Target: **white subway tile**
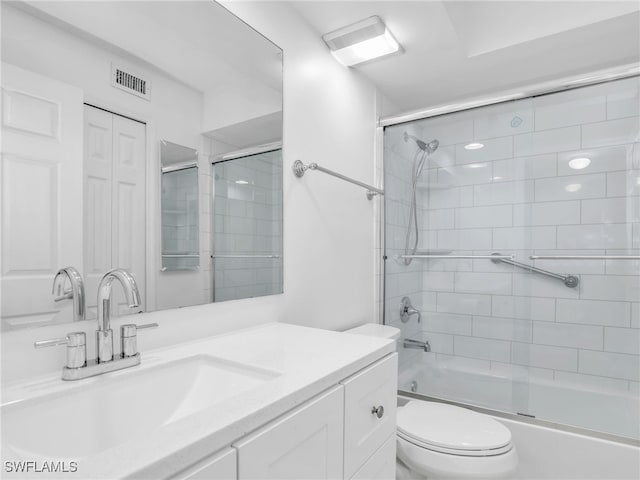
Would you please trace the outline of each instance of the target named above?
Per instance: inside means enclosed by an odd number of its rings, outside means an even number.
[[[515,296],[492,296],[492,315],[502,317],[522,319],[529,319],[545,321],[555,321],[555,299],[547,298],[541,298],[526,296],[519,297]]]
[[[624,328],[618,328],[606,327],[604,335],[604,350],[612,352],[640,355],[640,329]]]
[[[627,327],[630,325],[630,304],[626,302],[619,302],[587,300],[557,299],[557,320],[566,323],[573,323],[597,325]]]
[[[631,170],[609,173],[607,175],[606,187],[607,189],[607,197],[634,196],[640,196],[640,170]]]
[[[491,317],[485,317],[473,316],[473,336],[505,340],[512,340],[524,342],[531,342],[532,336],[532,321],[520,319]]]
[[[493,178],[491,161],[486,163],[475,163],[438,169],[438,175],[437,180],[438,184],[445,185],[459,186],[472,185],[484,183],[491,183]]]
[[[606,275],[619,275],[640,276],[640,260],[606,260]],[[608,250],[607,255],[631,255],[640,256],[640,250]]]
[[[564,298],[578,298],[580,293],[578,288],[567,288],[561,280],[539,275],[540,274],[526,273],[521,274],[513,273],[513,294],[517,296],[551,297]]]
[[[456,146],[456,164],[463,164],[482,163],[484,162],[503,159],[512,157],[513,153],[513,139],[511,136],[503,137],[485,140],[481,142],[484,146],[480,149],[470,150],[465,149],[465,144],[460,144]]]
[[[640,328],[640,303],[632,303],[631,322],[631,327],[634,328]]]
[[[573,175],[580,175],[625,170],[633,167],[634,149],[634,145],[618,145],[606,147],[581,149],[573,152],[565,152],[558,154],[558,176]],[[591,161],[586,167],[577,169],[571,167],[570,162],[578,158],[587,158]]]
[[[430,210],[426,211],[427,221],[426,228],[433,230],[453,229],[455,220],[455,209],[440,209],[438,210]]]
[[[629,380],[636,381],[640,380],[640,363],[636,355],[621,354],[609,352],[599,352],[591,350],[581,350],[579,353],[579,372],[582,373]]]
[[[597,326],[588,326],[576,324],[570,324],[551,322],[534,322],[533,327],[533,342],[537,344],[591,349],[596,350],[602,350],[603,346],[603,327]]]
[[[473,271],[473,265],[472,260],[468,259],[432,259],[428,261],[427,268],[431,271],[447,271],[451,272],[460,271]],[[489,242],[490,240],[490,234],[489,236]],[[452,248],[446,248],[449,250]]]
[[[453,165],[455,162],[455,153],[456,149],[455,145],[443,146],[441,144],[435,152],[428,156],[428,162],[427,167],[432,168],[443,167]]]
[[[432,332],[421,331],[419,335],[411,337],[420,341],[428,341],[431,348],[431,352],[450,355],[454,353],[454,336],[452,335]]]
[[[504,182],[499,182],[491,184],[478,185],[474,187],[474,205],[478,206],[483,205],[514,204],[532,202],[534,198],[534,182],[530,180],[528,181]]]
[[[606,174],[592,174],[590,175],[580,175],[540,179],[535,180],[535,201],[538,202],[562,200],[575,200],[587,198],[600,198],[605,196],[606,178]]]
[[[470,316],[441,313],[427,313],[422,316],[422,330],[425,332],[431,332],[464,335],[471,335],[472,329],[472,317]]]
[[[640,396],[640,382],[629,381],[629,391],[631,395]]]
[[[474,131],[476,139],[481,139],[508,136],[528,132],[533,129],[533,111],[530,98],[521,101],[499,104],[483,108],[482,113],[474,121]]]
[[[455,291],[461,293],[475,293],[498,294],[511,294],[511,273],[487,273],[465,272],[455,272]]]
[[[503,227],[512,225],[512,211],[513,207],[510,205],[501,205],[499,206],[460,208],[456,209],[455,222],[457,228],[472,228]]]
[[[612,198],[591,200],[582,200],[582,224],[598,223],[619,223],[636,222],[640,221],[640,202],[637,198],[627,197]]]
[[[472,315],[490,315],[491,309],[491,297],[486,295],[462,294],[452,293],[437,293],[437,312]]]
[[[493,246],[494,250],[509,250],[552,249],[556,248],[556,227],[548,226],[542,226],[538,227],[527,227],[497,228],[493,230]]]
[[[444,230],[438,231],[437,249],[458,250],[492,249],[492,233],[491,229],[474,229],[470,230]],[[442,260],[442,262],[453,262],[453,260]]]
[[[627,79],[618,81],[612,84],[607,95],[607,119],[613,119],[640,115],[640,100],[639,96],[640,84],[640,79],[637,77]]]
[[[475,359],[463,357],[459,357],[442,354],[436,354],[436,367],[442,371],[460,371],[477,373],[481,374],[485,374],[490,371],[490,362],[486,360]]]
[[[458,207],[473,206],[473,186],[468,186],[466,187],[455,187],[440,189],[429,189],[428,194],[429,199],[427,207],[430,209],[444,209]]]
[[[549,154],[523,157],[516,157],[512,159],[493,161],[493,182],[552,177],[556,175],[557,154],[553,153]]]
[[[580,127],[574,126],[518,135],[514,136],[514,156],[527,156],[573,150],[580,148]]]
[[[534,98],[535,116],[535,131],[544,130],[605,120],[606,116],[606,96],[602,94],[596,96],[591,89],[578,89],[551,95]]]
[[[563,201],[561,202],[551,202],[531,203],[518,205],[514,205],[514,226],[566,225],[575,224],[579,224],[581,208],[580,201]]]
[[[619,119],[582,125],[582,147],[596,147],[608,145],[616,145],[637,142],[640,138],[640,118],[636,117],[630,117]]]
[[[629,383],[625,380],[615,379],[599,376],[581,374],[570,372],[556,371],[554,377],[556,382],[564,387],[573,387],[579,390],[584,390],[598,392],[606,392],[627,393]]]
[[[618,301],[627,301],[631,302],[640,300],[640,278],[636,276],[584,275],[581,279],[581,298],[590,299]]]
[[[425,120],[424,133],[416,133],[417,136],[427,143],[436,138],[442,146],[468,142],[473,139],[473,120],[467,112],[463,112]]]
[[[509,362],[510,356],[510,341],[494,340],[473,337],[461,336],[454,336],[454,353],[461,356],[500,362]]]
[[[561,226],[557,227],[557,249],[623,249],[632,246],[632,229],[631,225],[625,224],[594,224],[591,225]]]
[[[421,311],[428,312],[437,312],[437,292],[430,292],[424,291],[422,294],[422,306]],[[400,302],[397,302],[398,307],[393,307],[399,310],[399,306]]]
[[[525,343],[514,342],[512,345],[512,363],[517,364],[557,370],[572,371],[577,371],[578,365],[578,349],[540,345]]]
[[[424,290],[433,291],[445,291],[450,292],[454,290],[454,272],[441,272],[427,271],[423,273],[422,286]]]

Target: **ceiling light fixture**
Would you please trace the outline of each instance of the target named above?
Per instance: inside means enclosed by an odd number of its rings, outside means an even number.
[[[351,66],[396,53],[402,53],[402,48],[378,16],[374,16],[323,35],[323,39],[336,59],[345,66]]]
[[[569,161],[568,164],[570,168],[577,170],[583,169],[589,166],[591,162],[590,158],[582,157],[580,158],[575,158]]]
[[[484,144],[477,142],[473,142],[464,146],[465,149],[468,150],[476,150],[480,149],[484,147]]]

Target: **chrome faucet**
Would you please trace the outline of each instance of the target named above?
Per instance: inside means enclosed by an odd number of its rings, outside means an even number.
[[[122,284],[130,308],[141,305],[140,295],[135,280],[131,274],[122,269],[115,269],[106,273],[101,280],[98,289],[98,309],[97,322],[98,326],[96,334],[97,344],[97,355],[95,360],[86,360],[86,333],[82,331],[69,333],[63,338],[44,340],[35,342],[33,347],[38,348],[66,345],[66,364],[62,371],[62,380],[77,380],[134,366],[139,365],[141,361],[140,354],[137,349],[137,330],[158,327],[157,322],[143,325],[127,324],[120,326],[120,339],[121,347],[119,356],[114,357],[113,350],[113,333],[110,322],[110,312],[111,288],[113,281],[117,279]]]
[[[78,270],[71,266],[67,266],[59,270],[55,275],[52,287],[52,294],[56,295],[53,301],[58,302],[67,299],[73,299],[73,321],[81,321],[85,319],[85,296],[83,280]],[[71,289],[65,289],[64,286],[67,279],[70,281]]]
[[[425,352],[431,352],[431,347],[429,341],[420,341],[412,339],[404,339],[403,343],[403,347],[409,349],[417,349],[422,350]]]
[[[402,297],[400,308],[400,316],[402,323],[407,323],[412,315],[417,315],[417,322],[420,323],[421,317],[420,311],[413,307],[409,298],[410,297]]]
[[[113,360],[113,333],[110,323],[110,314],[111,292],[113,281],[117,279],[123,288],[130,308],[139,306],[141,302],[137,285],[132,275],[124,269],[113,269],[105,274],[101,280],[98,288],[97,307],[97,322],[98,326],[96,334],[97,342],[97,358],[98,363],[109,362]]]

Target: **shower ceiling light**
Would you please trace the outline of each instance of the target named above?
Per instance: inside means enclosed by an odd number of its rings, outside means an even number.
[[[465,149],[468,150],[475,150],[480,149],[484,147],[484,144],[477,142],[473,142],[464,146]]]
[[[323,39],[337,60],[346,66],[351,66],[388,55],[402,52],[402,48],[378,16],[373,16],[366,19],[323,35]]]
[[[589,166],[591,162],[590,158],[582,157],[580,158],[575,158],[569,161],[568,164],[570,168],[577,170],[583,169]]]

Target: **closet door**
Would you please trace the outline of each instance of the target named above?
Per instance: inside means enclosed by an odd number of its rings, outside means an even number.
[[[121,287],[115,286],[112,291],[112,307],[114,314],[119,315],[143,311],[145,300],[145,279],[146,192],[145,183],[146,145],[145,125],[141,123],[89,106],[85,106],[85,217],[84,221],[85,259],[85,273],[87,309],[94,317],[96,313],[97,287],[103,275],[112,268],[123,268],[132,273],[139,288],[143,304],[135,309],[129,309]]]
[[[7,328],[17,327],[24,322],[35,324],[51,322],[61,309],[65,321],[72,321],[71,300],[55,303],[51,293],[53,278],[58,269],[71,265],[83,272],[82,237],[82,178],[82,133],[83,93],[78,88],[3,62],[2,67],[2,143],[0,177],[1,210],[0,221],[2,240],[1,261],[2,319]]]

